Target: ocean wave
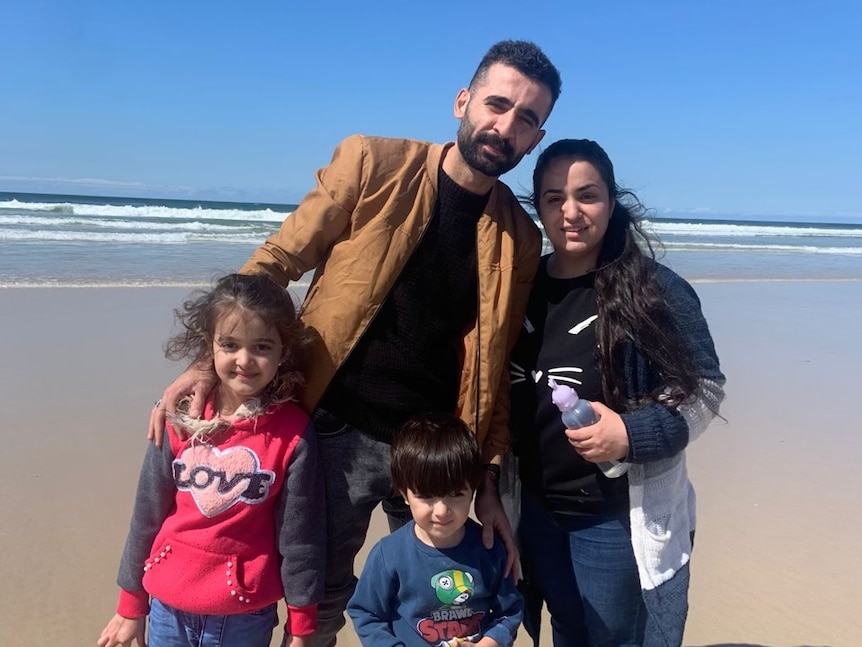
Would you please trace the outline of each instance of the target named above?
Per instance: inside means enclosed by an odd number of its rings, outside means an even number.
[[[216,233],[221,232],[227,233],[252,230],[257,231],[272,232],[277,229],[274,223],[266,223],[262,222],[227,224],[204,222],[197,220],[173,222],[169,221],[140,220],[136,221],[110,218],[66,217],[61,218],[46,216],[16,215],[0,215],[0,228],[7,227],[47,227],[68,228],[89,227],[94,228],[148,231],[208,231]]]
[[[257,231],[226,233],[210,233],[206,231],[144,232],[129,233],[69,230],[34,230],[0,229],[0,241],[9,242],[26,242],[30,241],[92,243],[149,244],[182,244],[200,242],[214,242],[232,244],[262,244],[267,236],[266,232]]]
[[[801,245],[782,245],[778,244],[754,245],[723,243],[701,243],[664,241],[663,247],[671,251],[724,252],[742,252],[755,253],[768,252],[841,255],[862,256],[862,247],[844,247]]]
[[[57,204],[50,206],[46,205],[46,208],[40,210],[51,213],[55,213],[74,214],[74,206],[70,204]]]
[[[800,226],[777,225],[773,226],[761,224],[742,225],[721,223],[696,223],[657,221],[646,220],[645,227],[660,236],[674,235],[739,237],[775,237],[779,236],[794,237],[835,237],[862,238],[862,225],[853,225],[830,227],[821,227],[811,224]]]
[[[111,205],[55,203],[23,202],[14,200],[0,202],[0,212],[5,211],[44,213],[59,213],[80,216],[92,216],[142,218],[162,218],[185,219],[257,221],[281,223],[289,213],[275,211],[269,208],[259,210],[196,208],[179,208],[155,205],[132,206],[128,205]]]

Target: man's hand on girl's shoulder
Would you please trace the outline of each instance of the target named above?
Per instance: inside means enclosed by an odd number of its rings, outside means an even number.
[[[164,434],[166,418],[176,412],[177,405],[184,397],[191,396],[192,398],[188,413],[190,417],[197,418],[202,415],[206,398],[215,385],[216,378],[212,370],[190,366],[165,390],[162,396],[154,405],[150,418],[147,439],[153,441],[157,447],[161,446]]]

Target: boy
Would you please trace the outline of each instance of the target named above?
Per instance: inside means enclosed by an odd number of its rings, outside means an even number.
[[[483,547],[480,525],[468,517],[475,490],[483,477],[482,459],[475,436],[461,420],[451,415],[436,414],[411,419],[396,432],[391,446],[391,475],[393,488],[404,496],[414,520],[382,540],[372,549],[347,610],[364,647],[383,647],[397,643],[412,647],[475,645],[482,647],[511,647],[522,618],[523,602],[511,579],[503,576],[507,554],[499,538],[490,551]]]

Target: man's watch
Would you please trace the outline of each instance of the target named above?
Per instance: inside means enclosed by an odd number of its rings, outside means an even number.
[[[499,482],[501,477],[501,468],[499,465],[491,463],[483,463],[483,469],[491,473],[497,482]]]

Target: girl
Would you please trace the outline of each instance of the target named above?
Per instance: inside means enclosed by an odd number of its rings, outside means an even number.
[[[687,612],[688,566],[694,529],[694,493],[686,473],[685,447],[707,427],[723,398],[724,379],[697,296],[687,281],[654,260],[651,244],[641,229],[642,206],[634,195],[617,187],[611,162],[602,148],[590,140],[561,140],[541,153],[534,173],[532,201],[554,250],[542,259],[528,307],[526,324],[513,355],[512,421],[522,480],[521,534],[525,571],[548,605],[555,647],[640,646],[680,646]],[[575,387],[581,397],[591,401],[600,421],[583,429],[565,430],[547,384],[549,378]],[[595,463],[624,459],[630,466],[627,475],[613,480],[602,475]],[[535,619],[524,620],[537,640]]]
[[[308,339],[288,292],[266,277],[232,274],[220,279],[211,291],[197,295],[175,312],[183,330],[169,341],[165,356],[211,367],[218,379],[201,420],[179,414],[170,419],[162,449],[150,444],[142,468],[132,520],[118,575],[121,588],[117,613],[99,636],[99,647],[129,646],[133,639],[144,646],[145,617],[149,614],[149,643],[151,647],[268,647],[277,618],[277,600],[285,598],[288,610],[284,644],[303,647],[316,626],[317,603],[322,598],[324,557],[324,497],[315,434],[307,416],[291,401],[301,383],[301,354]]]

